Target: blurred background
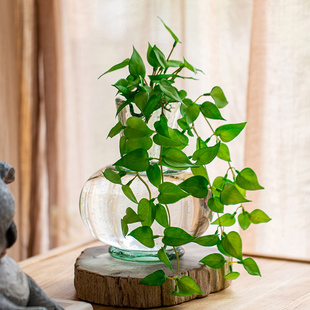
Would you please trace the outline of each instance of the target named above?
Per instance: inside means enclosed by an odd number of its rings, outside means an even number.
[[[244,250],[248,254],[310,261],[310,101],[310,2],[301,0],[221,0],[63,0],[0,0],[0,160],[8,162],[16,168],[16,181],[10,185],[16,200],[16,218],[19,234],[18,243],[9,252],[17,261],[57,246],[90,238],[90,234],[83,225],[79,213],[79,194],[87,178],[100,168],[113,163],[119,158],[117,138],[106,139],[109,129],[116,124],[114,103],[116,92],[111,85],[127,74],[126,69],[111,73],[98,80],[99,75],[131,55],[133,45],[144,58],[148,43],[155,44],[167,55],[173,44],[172,38],[156,16],[160,16],[182,41],[173,58],[178,60],[183,56],[192,64],[206,73],[197,75],[198,81],[181,81],[179,85],[184,88],[192,99],[218,85],[223,89],[230,104],[221,113],[231,123],[248,121],[246,129],[231,145],[231,158],[236,169],[253,168],[265,190],[248,194],[253,202],[246,205],[248,210],[263,209],[273,220],[267,224],[253,225],[243,234]],[[210,174],[226,174],[219,159]]]

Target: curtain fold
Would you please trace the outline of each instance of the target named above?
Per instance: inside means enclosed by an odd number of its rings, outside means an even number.
[[[223,117],[234,123],[248,121],[246,131],[231,143],[232,162],[238,170],[245,166],[253,168],[265,190],[247,193],[253,202],[245,205],[249,212],[257,208],[264,210],[273,220],[268,224],[252,225],[242,236],[246,253],[308,260],[310,255],[308,217],[310,212],[307,203],[310,197],[310,149],[309,94],[310,40],[310,3],[300,0],[292,2],[288,0],[241,0],[235,1],[195,0],[170,1],[160,0],[93,0],[49,0],[3,0],[0,4],[0,108],[0,159],[10,162],[17,170],[15,182],[10,186],[15,196],[17,209],[16,218],[20,234],[17,245],[10,252],[18,259],[45,251],[58,245],[91,237],[80,220],[78,205],[79,194],[84,182],[94,172],[118,159],[118,144],[116,139],[106,139],[109,130],[115,123],[114,90],[111,86],[121,76],[117,71],[97,80],[98,76],[115,64],[121,62],[131,54],[133,44],[141,56],[145,54],[147,43],[156,44],[167,54],[172,46],[171,37],[156,17],[160,16],[182,41],[175,58],[183,56],[196,67],[207,74],[198,76],[199,82],[181,81],[179,85],[187,89],[189,96],[196,98],[216,85],[222,86],[230,104],[223,111]],[[227,172],[226,164],[219,160],[217,166],[209,172],[212,176]],[[209,134],[200,122],[198,129],[203,136]]]

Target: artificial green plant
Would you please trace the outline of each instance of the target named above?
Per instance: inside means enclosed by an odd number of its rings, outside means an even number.
[[[124,235],[130,235],[148,248],[154,248],[156,238],[161,238],[162,247],[158,252],[158,258],[174,272],[175,288],[171,295],[183,296],[204,294],[193,279],[187,276],[179,277],[179,258],[176,247],[192,242],[204,247],[216,246],[219,251],[201,258],[200,262],[212,268],[222,268],[227,262],[230,271],[224,277],[229,280],[238,278],[239,273],[233,270],[233,263],[242,264],[249,274],[261,276],[259,268],[252,258],[243,258],[241,237],[237,231],[225,232],[225,228],[238,222],[244,231],[252,224],[267,223],[270,219],[260,208],[250,212],[246,211],[245,204],[250,201],[245,197],[247,190],[259,190],[264,188],[259,184],[255,172],[250,168],[245,168],[239,171],[232,166],[229,148],[227,144],[239,135],[246,125],[246,122],[222,125],[216,128],[211,125],[210,120],[225,121],[220,112],[228,103],[222,89],[217,86],[193,100],[188,97],[186,91],[177,89],[174,85],[176,79],[193,78],[180,75],[181,71],[189,70],[195,74],[200,71],[185,60],[173,60],[171,57],[176,46],[181,42],[168,26],[163,23],[175,41],[167,58],[156,45],[148,45],[147,60],[153,71],[148,76],[142,58],[134,47],[131,57],[114,66],[100,76],[125,67],[129,68],[129,75],[125,78],[120,79],[113,85],[124,99],[116,114],[128,107],[131,114],[124,126],[120,121],[109,131],[108,138],[122,133],[119,144],[121,158],[114,163],[115,170],[107,169],[102,173],[108,180],[121,186],[124,194],[137,205],[137,212],[128,207],[120,224]],[[199,198],[206,198],[210,192],[211,196],[207,201],[207,205],[216,215],[216,219],[211,223],[217,227],[215,234],[194,237],[179,227],[172,227],[169,206],[189,195]],[[191,169],[192,175],[179,184],[164,181],[164,167],[180,170]],[[210,181],[207,167],[216,157],[227,162],[227,171]],[[158,270],[143,279],[140,283],[153,286],[162,285],[168,278],[163,270]],[[179,129],[168,127],[166,115],[171,106],[178,104],[181,116],[178,120]],[[148,196],[138,201],[130,185],[138,180],[142,181],[147,188]],[[210,136],[206,139],[200,136],[199,130],[194,123],[201,114],[210,130]],[[174,247],[178,267],[174,271],[166,252],[166,247]],[[183,151],[189,143],[189,139],[196,139],[196,149],[193,154],[188,155]],[[150,158],[148,151],[154,143],[160,147],[159,158]],[[164,228],[163,235],[153,235],[152,225],[155,220]],[[160,116],[153,129],[147,123],[154,113],[159,110]],[[133,178],[126,184],[122,184],[122,178],[130,169]],[[133,222],[142,224],[131,232],[128,226]],[[157,194],[154,198],[148,184],[157,187]],[[225,207],[234,205],[234,212],[227,212]],[[141,178],[141,173],[146,173],[149,184]]]

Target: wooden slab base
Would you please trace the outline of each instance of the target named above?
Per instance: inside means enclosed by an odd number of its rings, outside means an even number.
[[[149,308],[176,305],[197,298],[203,297],[226,288],[231,283],[224,278],[224,270],[225,266],[221,269],[212,269],[198,262],[200,259],[212,252],[208,249],[197,247],[193,245],[185,249],[185,254],[180,260],[180,272],[179,277],[185,275],[191,276],[196,282],[205,294],[197,296],[183,297],[171,296],[171,293],[174,289],[174,280],[168,280],[161,286],[153,287],[139,284],[142,278],[159,269],[164,270],[167,276],[173,276],[172,272],[162,262],[154,263],[138,263],[125,261],[112,258],[108,252],[108,246],[88,248],[82,252],[76,261],[75,268],[75,278],[74,282],[78,298],[87,301],[103,305],[110,306],[141,308]],[[172,265],[174,270],[176,269],[176,261],[172,261]]]

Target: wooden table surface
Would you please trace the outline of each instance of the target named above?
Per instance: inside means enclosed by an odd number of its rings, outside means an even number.
[[[242,266],[236,266],[236,269],[241,273],[240,278],[236,280],[226,289],[217,293],[209,295],[205,298],[198,299],[175,306],[166,308],[156,308],[158,309],[181,310],[185,309],[198,310],[252,310],[259,309],[268,310],[279,309],[283,310],[298,309],[310,309],[310,264],[306,263],[272,259],[260,258],[255,258],[261,270],[262,277],[249,276]],[[30,258],[19,263],[23,270],[35,279],[37,282],[50,297],[64,299],[77,300],[74,284],[74,264],[76,259],[85,248],[103,245],[101,242],[93,241],[70,245],[52,250],[47,253]],[[110,310],[116,308],[96,305],[93,306],[95,310]]]

